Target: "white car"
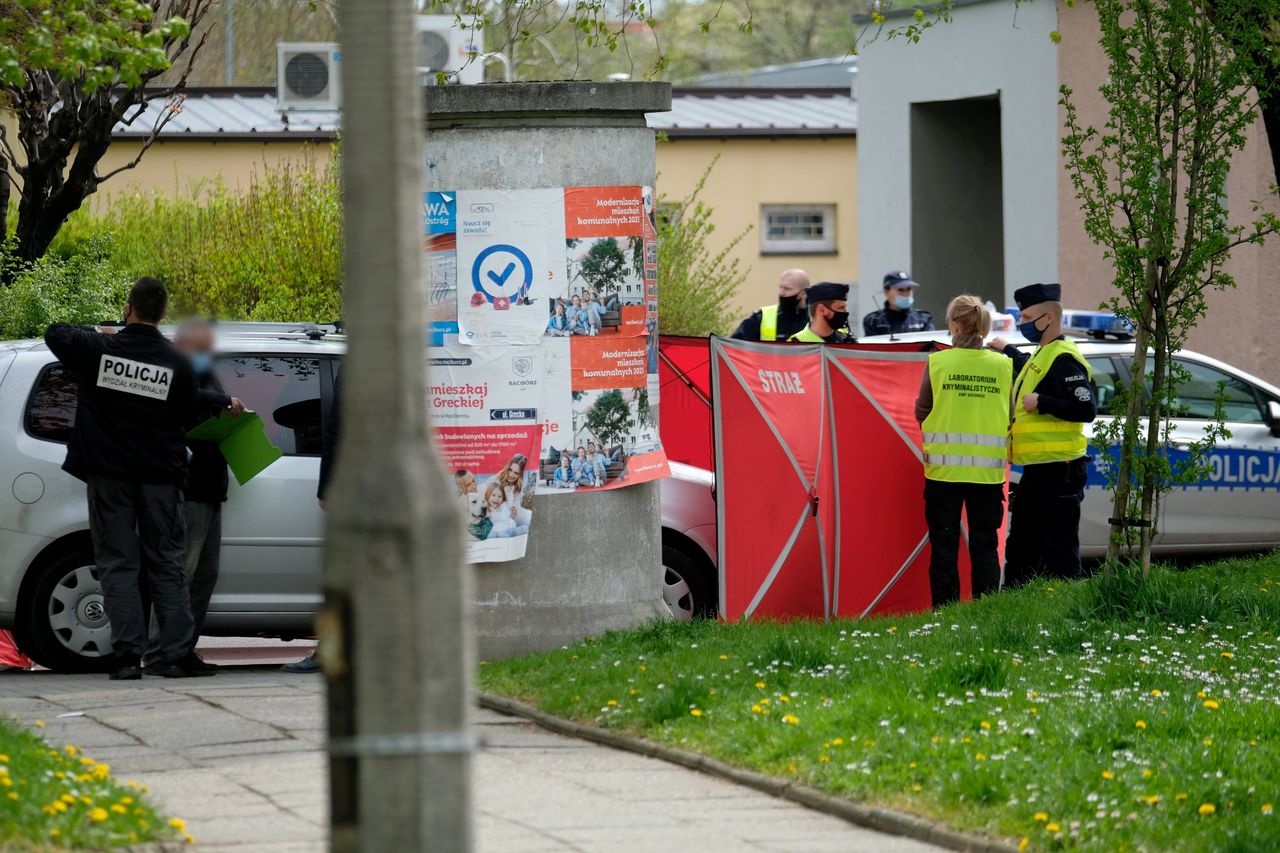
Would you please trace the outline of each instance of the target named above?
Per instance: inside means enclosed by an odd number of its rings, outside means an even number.
[[[1225,390],[1226,426],[1232,437],[1221,440],[1209,455],[1210,475],[1200,483],[1176,488],[1162,499],[1154,552],[1165,555],[1259,550],[1280,546],[1280,388],[1211,357],[1185,350],[1178,353],[1175,360],[1189,373],[1189,381],[1177,389],[1183,412],[1172,425],[1169,452],[1175,455],[1202,436],[1212,416],[1220,382]],[[1092,369],[1100,423],[1109,419],[1118,383],[1127,381],[1134,350],[1132,342],[1084,338],[1076,341]],[[1110,533],[1111,502],[1104,471],[1099,465],[1098,452],[1092,448],[1080,530],[1081,553],[1089,557],[1105,556]],[[916,344],[933,341],[950,343],[947,331],[864,338],[859,342]],[[1005,338],[1023,347],[1032,347],[1018,334],[1002,333]],[[1019,473],[1016,466],[1010,478],[1016,482]],[[1085,431],[1092,438],[1093,425]]]
[[[297,637],[312,634],[312,617],[321,602],[323,523],[315,498],[322,430],[345,345],[341,338],[316,327],[301,331],[288,324],[239,324],[223,327],[216,369],[227,391],[263,416],[270,439],[286,454],[244,488],[232,481],[224,510],[221,573],[205,625],[207,634]],[[77,404],[75,383],[40,340],[0,343],[0,627],[12,629],[21,648],[43,666],[68,671],[96,671],[110,667],[110,632],[90,545],[84,485],[61,470]],[[714,613],[717,594],[713,476],[708,472],[673,463],[673,476],[662,481],[664,599],[677,619]]]

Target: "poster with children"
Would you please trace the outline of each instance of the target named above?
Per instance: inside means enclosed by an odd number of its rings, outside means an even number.
[[[541,354],[537,346],[476,347],[460,345],[455,337],[446,337],[444,346],[429,347],[430,385],[428,396],[431,423],[439,451],[451,475],[456,499],[466,525],[467,562],[476,563],[513,560],[524,556],[531,524],[541,426],[538,418],[539,386],[542,373]]]

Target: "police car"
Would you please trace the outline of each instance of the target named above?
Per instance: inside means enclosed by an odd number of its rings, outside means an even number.
[[[293,324],[236,324],[222,327],[216,370],[227,391],[263,417],[268,435],[285,455],[244,488],[231,481],[229,501],[224,505],[221,573],[205,626],[206,635],[297,637],[311,635],[313,614],[321,603],[323,520],[315,498],[323,420],[327,414],[346,342],[331,327],[300,330]],[[109,669],[110,633],[90,544],[84,484],[61,470],[76,409],[76,382],[57,362],[42,341],[0,342],[0,627],[13,630],[21,648],[41,665],[66,671],[93,671]],[[684,620],[714,612],[716,599],[714,477],[707,471],[672,463],[673,476],[662,481],[663,598],[673,615]]]
[[[1221,440],[1208,457],[1208,477],[1195,484],[1176,488],[1162,499],[1154,552],[1165,555],[1257,550],[1280,547],[1280,387],[1205,355],[1183,349],[1174,358],[1190,377],[1178,390],[1182,412],[1171,427],[1168,451],[1174,458],[1202,436],[1214,413],[1219,384],[1224,388],[1226,425],[1232,436]],[[1069,312],[1064,312],[1064,324],[1092,368],[1099,422],[1110,419],[1117,386],[1128,379],[1134,349],[1122,326],[1103,312]],[[1107,463],[1092,447],[1080,529],[1081,553],[1088,557],[1105,556],[1110,535],[1111,499],[1104,468]],[[950,343],[949,333],[942,331],[862,338],[860,342],[918,344],[932,341]],[[995,333],[1022,348],[1034,346],[1015,332],[1003,331]],[[1095,425],[1086,425],[1086,434],[1091,438]],[[1019,473],[1016,465],[1010,477],[1016,483]]]

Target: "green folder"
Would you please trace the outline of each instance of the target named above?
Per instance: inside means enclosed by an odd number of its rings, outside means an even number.
[[[229,412],[224,411],[200,424],[187,433],[187,438],[215,442],[235,477],[238,484],[242,486],[282,456],[283,452],[267,438],[262,418],[255,412],[245,412],[233,418]]]

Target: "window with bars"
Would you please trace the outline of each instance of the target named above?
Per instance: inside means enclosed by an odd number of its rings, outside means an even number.
[[[836,249],[835,238],[835,206],[830,204],[809,205],[761,205],[761,254],[773,254],[834,253]]]

